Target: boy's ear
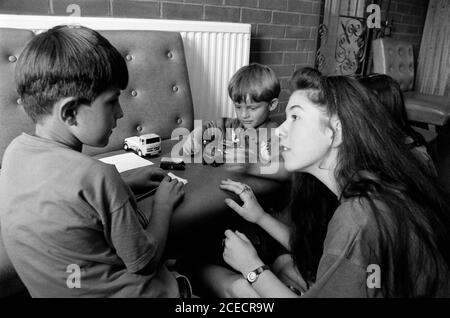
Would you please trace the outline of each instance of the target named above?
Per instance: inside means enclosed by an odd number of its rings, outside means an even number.
[[[66,123],[71,126],[76,125],[77,123],[76,119],[78,106],[79,106],[79,101],[77,98],[73,97],[68,97],[60,100],[57,105],[57,110],[59,114],[59,118],[65,123]]]
[[[279,102],[278,98],[273,98],[275,99],[272,99],[269,105],[269,111],[271,111],[275,110],[278,106]]]

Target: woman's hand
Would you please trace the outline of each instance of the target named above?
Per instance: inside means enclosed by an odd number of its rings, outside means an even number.
[[[251,271],[260,266],[264,264],[259,257],[254,247],[248,238],[244,234],[237,231],[225,230],[225,237],[223,241],[224,249],[223,254],[223,258],[225,262],[236,270],[240,272],[245,276]]]
[[[244,204],[242,206],[238,205],[235,201],[229,198],[225,199],[225,203],[242,217],[246,220],[253,223],[259,224],[260,220],[267,214],[262,208],[258,202],[252,190],[248,185],[228,179],[227,180],[223,180],[219,186],[221,189],[226,190],[233,192],[238,195]]]
[[[165,207],[173,210],[176,205],[181,202],[181,201],[184,196],[184,184],[176,179],[171,179],[170,177],[166,176],[161,182],[155,194],[154,203],[154,207]]]
[[[129,185],[133,192],[139,192],[145,190],[149,190],[158,187],[162,179],[168,175],[163,169],[157,167],[147,166],[142,168],[125,171],[120,174],[125,183]]]

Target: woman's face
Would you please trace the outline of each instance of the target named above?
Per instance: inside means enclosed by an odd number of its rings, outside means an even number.
[[[289,171],[301,171],[313,173],[315,169],[319,168],[321,163],[326,157],[329,151],[333,141],[333,131],[328,123],[329,121],[325,113],[317,106],[310,101],[307,96],[308,90],[297,90],[290,97],[286,110],[286,121],[276,130],[280,138],[281,152],[285,162],[285,168]]]

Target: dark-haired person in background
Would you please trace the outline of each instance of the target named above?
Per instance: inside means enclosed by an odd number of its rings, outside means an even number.
[[[358,79],[362,84],[376,95],[378,99],[402,130],[405,136],[405,142],[413,153],[423,161],[433,173],[438,174],[431,158],[427,151],[426,142],[422,135],[413,129],[408,122],[407,114],[402,91],[398,82],[390,76],[383,74],[372,74]]]

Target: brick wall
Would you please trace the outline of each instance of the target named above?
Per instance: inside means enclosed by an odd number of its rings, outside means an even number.
[[[108,0],[1,0],[0,5],[0,13],[69,15],[77,9],[70,9],[69,4],[77,4],[80,9],[81,16],[106,16],[148,18],[181,19],[194,20],[239,22],[252,24],[250,61],[263,63],[271,66],[282,81],[281,106],[278,111],[283,112],[288,97],[287,86],[287,80],[296,68],[303,66],[313,66],[316,47],[316,36],[322,0],[174,0],[152,1]]]
[[[159,1],[149,0],[0,0],[0,13],[31,14],[68,15],[76,12],[77,8],[68,7],[72,4],[78,4],[81,16],[103,16],[176,19],[236,22],[248,23],[252,25],[250,61],[263,63],[272,67],[280,78],[282,84],[281,103],[277,113],[282,114],[288,98],[288,79],[295,69],[304,66],[313,66],[316,48],[317,30],[325,0],[163,0]],[[418,53],[427,8],[428,0],[391,0],[389,11],[390,18],[394,21],[394,37],[412,41]],[[382,17],[386,15],[386,6],[389,0],[383,0]]]
[[[388,18],[393,20],[392,37],[413,43],[414,47],[414,51],[416,59],[419,51],[422,36],[426,17],[429,0],[392,0],[389,7]],[[386,18],[386,12],[388,1],[384,0],[382,7],[382,18]]]

